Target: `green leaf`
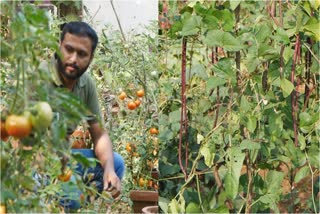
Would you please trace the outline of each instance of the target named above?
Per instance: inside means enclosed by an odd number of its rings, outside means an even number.
[[[303,28],[303,29],[312,33],[311,37],[312,36],[317,40],[315,41],[320,41],[320,24],[319,20],[315,19],[317,18],[312,17],[306,24]]]
[[[219,30],[210,30],[207,34],[203,40],[205,44],[212,47],[214,46],[218,46],[223,48],[227,51],[239,51],[239,50],[243,49],[243,45],[241,45],[238,39],[237,39],[233,36],[230,33]]]
[[[254,142],[250,140],[243,140],[240,145],[240,147],[243,151],[243,149],[254,150],[259,150],[261,147],[262,146],[258,143]]]
[[[206,69],[204,65],[202,64],[196,64],[192,66],[191,71],[191,77],[188,78],[190,78],[195,75],[196,76],[197,76],[205,80],[209,77],[208,76],[205,69]]]
[[[179,201],[175,200],[177,199],[172,199],[169,205],[169,211],[172,213],[184,213],[185,209],[185,202],[182,196],[180,194]]]
[[[225,214],[230,213],[229,208],[224,205],[222,205],[214,209],[209,210],[208,213],[221,213]]]
[[[279,58],[279,53],[280,51],[278,50],[279,48],[271,46],[267,44],[264,43],[260,45],[258,49],[258,56],[265,58],[263,59],[267,59],[269,60]]]
[[[253,133],[255,131],[257,124],[257,120],[255,116],[252,115],[248,117],[248,122],[247,120],[246,126],[251,133]]]
[[[240,147],[233,147],[228,150],[229,162],[227,163],[228,169],[227,175],[226,175],[225,179],[225,183],[226,193],[229,198],[233,199],[237,196],[239,185],[239,180],[242,167],[245,156],[246,155],[242,152]]]
[[[318,0],[308,0],[313,9],[317,10],[318,9],[320,5],[320,1]]]
[[[202,18],[199,16],[191,16],[189,19],[183,22],[183,26],[182,28],[181,35],[186,36],[194,35],[198,33],[200,29]]]
[[[284,29],[280,28],[278,28],[275,35],[273,37],[275,40],[281,44],[287,45],[290,44],[290,38],[288,34]]]
[[[225,79],[221,78],[222,77],[212,76],[214,77],[210,77],[207,81],[206,83],[206,87],[207,91],[209,91],[213,89],[215,89],[219,86],[221,86],[225,84],[226,83]]]
[[[230,6],[231,10],[235,10],[237,7],[241,2],[241,0],[234,0],[230,1]]]
[[[238,186],[239,182],[236,177],[233,173],[233,172],[229,170],[227,173],[224,181],[225,189],[227,196],[230,199],[234,199],[236,196],[238,192]]]
[[[195,202],[191,202],[187,205],[186,209],[186,213],[201,213],[201,210],[199,204],[193,203]]]
[[[294,88],[293,84],[288,80],[284,78],[283,77],[280,81],[280,86],[282,90],[283,94],[284,97],[288,97],[290,95]]]
[[[227,31],[233,31],[233,27],[235,26],[235,22],[234,15],[229,9],[225,9],[221,10],[215,10],[212,12],[214,16],[216,16],[219,21],[219,25],[220,29],[222,25],[222,30]]]
[[[215,157],[215,153],[213,147],[208,143],[207,143],[201,147],[200,150],[201,155],[203,155],[205,162],[205,163],[210,169],[213,165],[214,157]]]
[[[300,169],[299,170],[296,174],[294,180],[295,183],[297,183],[304,178],[310,174],[310,170],[308,166],[305,166]]]
[[[250,111],[251,111],[252,106],[250,102],[247,100],[246,96],[241,96],[240,107],[241,112],[245,112],[243,113]]]
[[[168,205],[170,202],[168,199],[163,197],[159,196],[159,206],[164,213],[168,213]]]
[[[255,29],[256,33],[256,35],[255,36],[258,43],[263,44],[267,38],[269,38],[272,32],[270,28],[269,28],[267,24],[260,24],[262,25],[257,25]]]
[[[180,108],[179,110],[173,111],[169,113],[169,119],[170,123],[178,122],[180,121],[181,113]]]
[[[278,195],[274,194],[268,194],[261,196],[259,199],[259,201],[265,204],[269,204],[268,205],[275,213],[279,213],[279,209],[276,202],[277,202]]]
[[[212,14],[207,14],[203,19],[203,23],[207,29],[211,30],[218,29],[219,27],[219,20]]]
[[[75,151],[75,152],[71,154],[74,159],[79,163],[80,163],[85,167],[94,167],[96,164],[96,159],[94,158],[88,158],[80,153],[80,152]]]
[[[280,193],[282,191],[281,187],[281,183],[282,183],[284,176],[284,174],[285,173],[272,170],[273,171],[269,171],[267,175],[266,182],[267,189],[267,193],[274,194]]]
[[[308,126],[312,125],[312,120],[310,114],[307,112],[302,112],[299,114],[300,126],[304,127],[302,126]]]
[[[204,136],[198,133],[197,136],[197,144],[199,144],[203,141],[204,137]]]
[[[300,149],[303,150],[306,148],[306,141],[304,136],[300,134],[299,133],[298,140],[298,141],[300,145]]]

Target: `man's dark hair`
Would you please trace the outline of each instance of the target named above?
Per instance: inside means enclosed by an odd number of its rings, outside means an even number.
[[[92,54],[93,54],[96,48],[98,41],[98,37],[94,29],[86,23],[84,22],[78,21],[74,21],[72,22],[66,23],[61,26],[62,32],[60,37],[60,41],[63,41],[65,34],[68,33],[78,36],[84,37],[88,37],[91,39],[92,43]]]

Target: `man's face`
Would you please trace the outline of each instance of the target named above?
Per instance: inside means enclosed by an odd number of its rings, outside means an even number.
[[[67,33],[66,33],[63,40],[60,44],[60,50],[62,58],[58,57],[58,66],[59,71],[63,76],[64,78],[74,80],[80,77],[87,69],[91,61],[92,57],[92,42],[89,37],[81,37]]]

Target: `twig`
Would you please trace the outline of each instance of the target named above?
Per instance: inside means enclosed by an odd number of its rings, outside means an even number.
[[[126,41],[126,40],[122,27],[118,16],[115,9],[113,2],[113,0],[110,0],[111,5],[113,10],[116,17],[117,22],[122,36],[124,41]]]
[[[95,13],[91,18],[88,23],[90,24],[90,22],[91,24],[93,20],[101,8],[101,5],[99,5],[99,7]]]
[[[295,92],[295,90],[294,89],[291,93],[291,99],[292,115],[294,134],[294,139],[295,145],[297,148],[299,143],[298,140],[298,133],[296,109],[297,111],[297,95]],[[297,33],[296,38],[295,49],[293,59],[291,71],[291,82],[294,86],[295,72],[295,67],[297,62],[298,56],[300,52],[300,38],[298,34]]]
[[[186,102],[186,55],[187,39],[185,36],[182,41],[182,61],[181,82],[182,86],[181,93],[181,104],[182,102],[181,111],[180,126],[179,143],[178,154],[179,164],[181,169],[185,176],[185,179],[187,179],[187,171],[186,173],[187,166],[187,162],[188,158],[187,151],[188,150],[187,145],[187,137],[185,138],[186,152],[186,158],[185,156],[186,163],[185,168],[182,164],[182,142],[184,134],[186,137],[187,125]]]
[[[248,179],[248,187],[247,191],[246,204],[245,213],[251,213],[252,197],[252,188],[253,182],[252,184],[253,179],[252,178],[252,173],[250,161],[249,153],[250,152],[246,151],[246,163]]]
[[[309,160],[308,155],[305,150],[305,153],[307,160],[308,165],[310,169],[311,175],[312,186],[311,189],[312,193],[311,191],[313,205],[314,207],[314,213],[318,213],[317,210],[317,209],[314,196],[314,180],[313,176],[314,178],[314,173],[311,166]]]

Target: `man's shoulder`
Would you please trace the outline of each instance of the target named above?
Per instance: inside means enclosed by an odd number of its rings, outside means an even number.
[[[44,60],[40,61],[39,68],[40,69],[44,70],[48,70],[55,65],[55,62],[53,57],[48,60]]]
[[[80,87],[82,87],[86,86],[91,88],[91,87],[95,86],[95,81],[91,75],[87,72],[85,72],[80,78]]]

